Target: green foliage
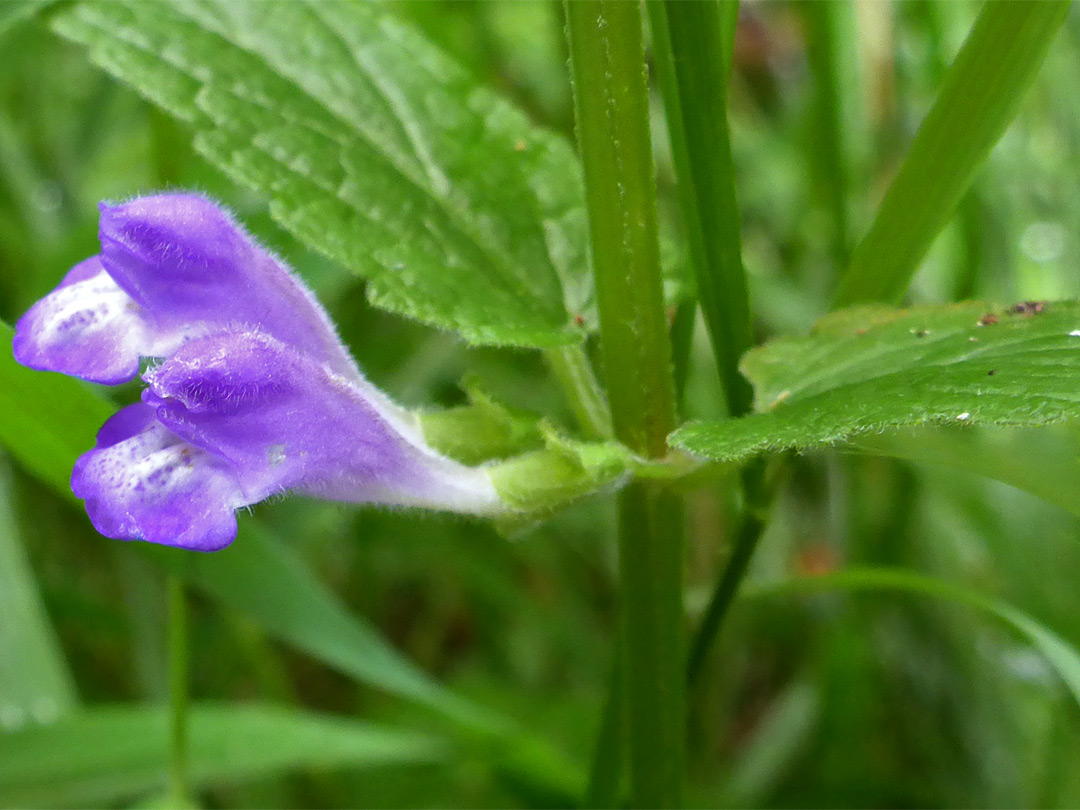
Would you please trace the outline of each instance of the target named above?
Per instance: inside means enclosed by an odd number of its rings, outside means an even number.
[[[855,437],[846,447],[852,451],[892,457],[928,465],[947,467],[995,479],[1029,493],[1080,518],[1080,461],[1080,443],[1073,424],[1059,428],[1005,429],[987,428],[968,430],[944,428],[922,428]]]
[[[15,728],[27,724],[51,722],[75,705],[76,697],[72,679],[39,596],[36,582],[22,545],[11,497],[11,475],[4,462],[0,460],[0,600],[0,728]]]
[[[11,354],[11,328],[0,321],[0,411],[0,444],[31,471],[61,492],[67,492],[73,462],[77,455],[93,446],[95,434],[101,425],[115,409],[104,399],[79,382],[61,375],[36,372],[18,365]]]
[[[49,726],[0,735],[0,807],[102,806],[130,800],[164,789],[162,778],[166,762],[166,713],[156,707],[114,707],[85,709]],[[270,706],[248,705],[218,706],[197,704],[191,713],[191,767],[193,783],[200,787],[241,782],[280,772],[337,768],[371,768],[434,763],[446,759],[448,746],[437,738],[420,733]]]
[[[154,548],[145,550],[157,561],[184,577],[194,585],[217,599],[222,605],[252,617],[269,635],[283,640],[364,683],[420,703],[468,725],[499,729],[500,722],[449,692],[399,654],[364,619],[349,614],[339,600],[311,575],[304,565],[289,549],[254,527],[247,527],[242,537],[228,549],[211,556],[194,556],[168,549]]]
[[[972,305],[839,313],[802,339],[827,308],[854,237],[870,226],[842,294],[918,301],[1080,299],[1080,104],[1072,91],[1080,52],[1080,18],[1055,3],[753,4],[667,4],[682,24],[645,32],[647,88],[638,56],[577,89],[594,126],[625,110],[614,85],[632,78],[634,127],[590,140],[610,195],[593,204],[620,254],[647,262],[605,261],[615,279],[648,265],[651,278],[613,309],[624,352],[607,375],[639,394],[671,326],[681,414],[715,420],[725,400],[698,306],[741,330],[745,297],[732,276],[640,321],[629,310],[656,304],[650,232],[660,230],[661,257],[741,256],[749,288],[747,372],[758,389],[758,414],[682,433],[725,455],[780,451],[765,465],[706,464],[680,452],[645,461],[616,444],[585,336],[596,327],[587,250],[561,4],[401,2],[9,2],[0,2],[0,316],[12,322],[75,262],[97,251],[95,203],[161,187],[198,188],[228,203],[259,239],[287,257],[327,306],[369,379],[418,413],[429,441],[467,463],[485,463],[525,514],[512,525],[284,499],[254,507],[231,550],[199,556],[100,539],[67,488],[71,464],[115,405],[95,388],[0,360],[0,444],[16,463],[0,486],[0,805],[165,806],[166,743],[163,573],[180,574],[189,588],[194,798],[201,806],[626,806],[626,730],[616,669],[621,605],[662,652],[638,656],[636,711],[664,705],[661,682],[682,683],[684,614],[670,584],[686,575],[689,619],[705,604],[733,605],[706,633],[686,726],[687,802],[693,806],[1076,806],[1080,798],[1078,523],[1080,446],[1075,424],[1014,428],[1074,414],[1078,305],[1050,304],[1028,317]],[[645,732],[658,755],[634,768],[672,771],[669,744]],[[621,494],[623,548],[615,552],[615,499],[601,496],[635,476]],[[592,792],[581,802],[588,752],[595,752]],[[730,124],[730,153],[716,146],[717,120]],[[770,473],[741,494],[746,469]],[[599,40],[618,45],[627,31],[609,29]]]
[[[898,591],[937,597],[975,608],[1003,622],[1022,635],[1043,655],[1060,677],[1075,701],[1080,705],[1080,653],[1057,634],[1036,620],[1006,603],[989,598],[975,591],[921,575],[915,572],[896,569],[851,568],[842,572],[775,583],[755,583],[747,589],[746,596],[751,597],[792,595],[832,591]]]
[[[496,403],[479,391],[471,391],[469,404],[449,409],[421,413],[418,417],[425,441],[438,451],[463,463],[472,464],[516,455],[539,448],[543,443],[543,437],[536,418],[524,413],[517,413]]]
[[[663,93],[683,222],[696,279],[698,301],[709,331],[718,370],[724,386],[728,414],[739,416],[750,409],[752,394],[737,369],[739,358],[752,344],[746,273],[742,265],[740,223],[727,120],[727,90],[730,54],[735,32],[730,16],[738,8],[735,2],[655,2],[648,5],[658,77]]]
[[[0,37],[4,34],[7,30],[22,21],[29,18],[40,10],[57,1],[55,0],[6,0],[0,7]]]
[[[140,2],[77,3],[53,17],[57,31],[88,46],[96,63],[193,127],[198,151],[230,175],[270,198],[272,216],[301,240],[370,281],[369,296],[374,304],[454,331],[475,343],[551,346],[575,343],[583,338],[574,316],[590,319],[580,169],[567,141],[530,125],[522,114],[468,77],[460,68],[381,8],[360,3],[204,0],[148,4]]]
[[[976,303],[898,310],[862,307],[829,315],[809,337],[778,339],[746,355],[742,368],[754,384],[757,413],[743,419],[686,425],[672,436],[673,445],[719,461],[735,461],[763,452],[804,449],[841,442],[857,434],[928,423],[1030,426],[1064,421],[1080,414],[1080,304],[1030,302],[1005,311]]]
[[[837,300],[840,306],[867,301],[897,301],[902,297],[930,245],[948,221],[976,171],[1014,117],[1071,5],[1067,0],[1031,3],[1020,0],[1005,0],[985,4],[960,53],[946,75],[934,105],[924,121],[879,210],[871,229],[860,243],[838,289]]]

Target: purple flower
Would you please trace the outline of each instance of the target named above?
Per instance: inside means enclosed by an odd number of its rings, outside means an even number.
[[[19,363],[112,385],[137,376],[141,357],[163,359],[144,373],[142,402],[123,408],[100,429],[96,446],[77,461],[71,482],[99,533],[118,539],[137,539],[207,551],[225,548],[237,535],[235,510],[288,490],[348,502],[417,506],[480,514],[504,510],[485,469],[466,467],[438,454],[425,444],[414,416],[393,403],[362,376],[319,303],[282,262],[263,249],[221,208],[197,194],[164,194],[101,207],[101,253],[75,266],[54,291],[33,306],[18,322],[12,349]]]

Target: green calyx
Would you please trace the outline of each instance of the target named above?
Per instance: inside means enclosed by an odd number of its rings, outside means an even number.
[[[484,465],[497,492],[513,513],[528,515],[550,513],[573,501],[591,494],[620,487],[634,477],[657,479],[681,478],[699,469],[701,462],[679,451],[673,451],[661,459],[642,459],[618,442],[583,442],[565,436],[554,426],[526,413],[514,411],[494,401],[474,386],[467,385],[468,404],[441,411],[419,413],[418,420],[425,440],[433,449],[465,464]]]

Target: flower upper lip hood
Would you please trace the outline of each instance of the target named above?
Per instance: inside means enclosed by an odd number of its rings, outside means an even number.
[[[230,544],[237,531],[235,510],[281,492],[295,491],[343,501],[417,506],[483,514],[505,509],[485,468],[465,467],[428,448],[414,419],[363,377],[318,301],[283,262],[265,250],[221,207],[199,194],[179,193],[140,197],[121,204],[101,204],[101,253],[75,266],[53,290],[18,320],[12,351],[20,363],[109,385],[136,377],[142,357],[162,360],[144,373],[142,402],[122,409],[100,429],[96,446],[77,461],[71,484],[100,533],[120,539],[140,539],[198,550],[216,550]]]
[[[256,325],[263,331],[320,359],[340,374],[360,377],[354,362],[340,342],[332,324],[314,297],[280,260],[257,244],[225,210],[203,196],[185,193],[145,196],[117,205],[102,203],[99,230],[102,253],[74,267],[58,288],[34,305],[17,323],[13,349],[16,359],[28,367],[62,372],[107,385],[125,382],[137,376],[140,357],[167,357],[186,340],[237,323]]]

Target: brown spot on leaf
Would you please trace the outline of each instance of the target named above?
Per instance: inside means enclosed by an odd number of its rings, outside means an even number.
[[[1042,312],[1045,307],[1045,302],[1041,301],[1024,301],[1013,305],[1009,310],[1009,314],[1019,315],[1026,317],[1031,317]]]

